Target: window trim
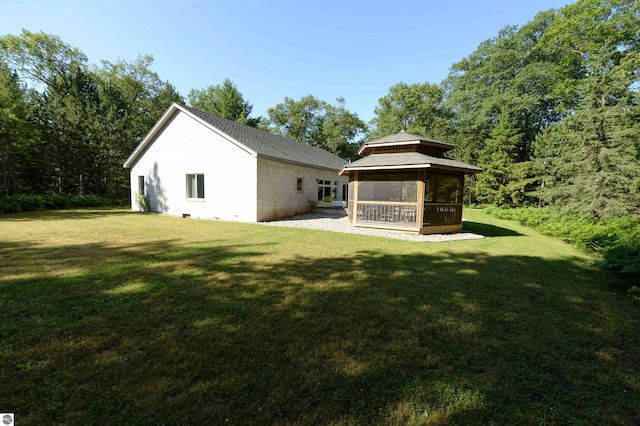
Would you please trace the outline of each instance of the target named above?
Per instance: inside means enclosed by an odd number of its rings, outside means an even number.
[[[303,177],[299,177],[297,178],[296,179],[296,191],[299,193],[304,193],[304,179]]]
[[[186,176],[186,199],[189,201],[204,201],[206,197],[205,192],[205,186],[204,173],[187,173]],[[197,197],[190,197],[194,192]],[[195,182],[195,192],[193,189],[193,185]],[[201,183],[201,186],[198,184]],[[199,194],[202,193],[202,196]],[[203,177],[200,179],[199,177]]]
[[[146,195],[146,187],[145,176],[143,175],[139,175],[138,178],[138,191],[139,195],[143,196]]]

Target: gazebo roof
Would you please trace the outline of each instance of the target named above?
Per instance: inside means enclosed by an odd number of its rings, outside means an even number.
[[[340,171],[339,175],[345,175],[352,171],[372,171],[402,169],[410,169],[429,168],[461,172],[467,174],[473,174],[483,171],[479,167],[455,160],[439,157],[434,157],[418,152],[404,152],[400,153],[392,153],[372,154],[353,162],[346,164]]]
[[[374,147],[409,145],[424,145],[439,148],[444,152],[448,151],[456,147],[455,145],[427,138],[419,135],[408,133],[403,130],[398,133],[386,136],[363,144],[358,153],[360,155],[365,155]]]

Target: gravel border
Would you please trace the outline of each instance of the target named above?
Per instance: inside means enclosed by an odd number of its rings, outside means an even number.
[[[376,236],[408,241],[425,242],[440,242],[464,240],[479,239],[485,238],[484,236],[464,231],[456,233],[444,234],[432,234],[424,235],[367,228],[356,228],[349,222],[347,216],[332,214],[310,213],[280,220],[265,222],[258,222],[263,225],[272,226],[302,228],[327,231]]]

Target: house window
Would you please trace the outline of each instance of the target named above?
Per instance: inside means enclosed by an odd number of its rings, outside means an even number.
[[[304,187],[303,184],[303,178],[297,178],[296,183],[296,190],[299,192],[303,192]]]
[[[189,174],[186,176],[187,192],[187,199],[204,199],[204,174]]]
[[[329,207],[331,204],[331,202],[336,200],[336,183],[328,180],[321,180],[317,179],[318,196],[317,200],[318,202],[317,206],[322,207]]]
[[[143,176],[138,176],[138,194],[144,196],[145,194],[145,177]]]

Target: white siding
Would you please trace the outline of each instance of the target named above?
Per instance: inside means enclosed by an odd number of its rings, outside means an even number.
[[[318,191],[317,180],[325,180],[337,183],[337,200],[342,200],[342,185],[348,183],[348,178],[338,176],[337,171],[330,171],[293,165],[258,158],[257,188],[258,200],[257,221],[272,220],[309,212],[317,203]],[[296,187],[297,178],[303,178],[304,190],[299,192]]]
[[[252,222],[256,222],[257,198],[257,179],[256,164],[257,160],[254,156],[180,111],[165,127],[131,170],[132,208],[138,210],[136,199],[138,176],[145,176],[146,193],[150,200],[151,211],[178,216],[187,214],[194,218],[214,218]],[[205,198],[201,200],[187,200],[186,179],[187,174],[204,174],[205,186]]]

